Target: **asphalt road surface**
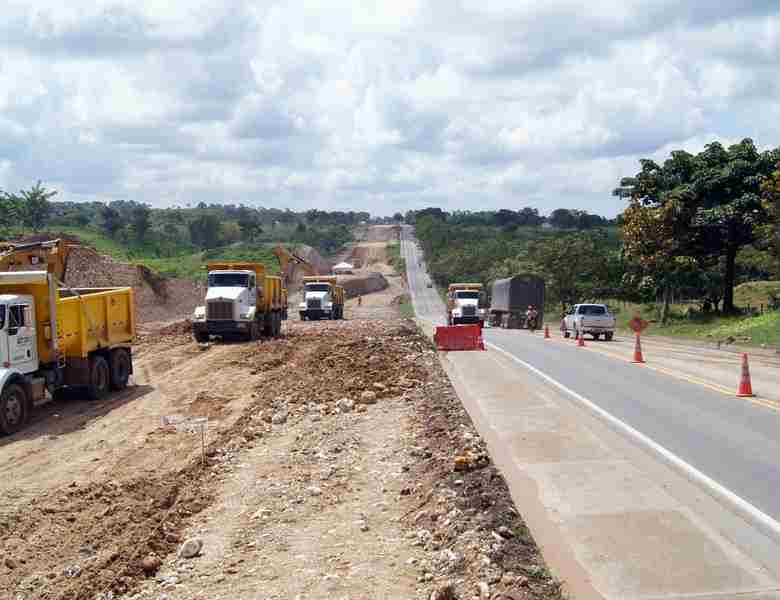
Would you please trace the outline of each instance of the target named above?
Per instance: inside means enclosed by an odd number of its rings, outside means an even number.
[[[544,340],[541,335],[522,330],[485,329],[484,339],[532,366],[646,436],[773,519],[780,520],[780,410],[725,395],[702,385],[623,361],[586,348],[579,348],[559,340]],[[404,227],[402,234],[403,255],[407,264],[410,293],[418,317],[433,324],[444,324],[445,308],[435,288],[427,288],[428,277],[410,227]],[[588,342],[592,347],[609,343]]]

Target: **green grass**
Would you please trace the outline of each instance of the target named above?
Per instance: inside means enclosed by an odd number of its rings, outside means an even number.
[[[206,277],[202,267],[209,261],[228,260],[258,262],[264,264],[269,273],[279,273],[278,261],[272,250],[276,243],[244,243],[207,250],[194,252],[191,246],[182,246],[172,249],[172,256],[160,257],[154,246],[135,243],[126,244],[109,238],[94,229],[85,228],[62,227],[51,230],[52,235],[66,234],[77,237],[83,244],[93,247],[98,253],[107,255],[118,261],[143,265],[164,276],[191,279],[201,279]],[[12,231],[11,235],[29,235],[30,231]]]
[[[769,311],[759,315],[744,315],[726,316],[713,314],[709,315],[697,314],[689,319],[684,316],[685,306],[676,305],[671,308],[671,317],[666,325],[654,322],[642,335],[656,335],[691,339],[715,341],[725,341],[731,338],[740,344],[755,345],[780,346],[780,311]],[[642,305],[636,304],[624,304],[607,301],[611,311],[616,315],[618,329],[628,329],[628,322],[637,312],[645,319],[649,321],[658,321],[658,308],[653,304]],[[755,308],[761,303],[757,302],[751,305]],[[743,300],[740,304],[747,307],[747,303]],[[743,290],[742,298],[747,297]]]
[[[742,307],[747,307],[758,308],[762,305],[766,307],[772,304],[772,296],[780,297],[780,281],[755,281],[741,284],[735,287],[734,292],[735,304]]]
[[[412,304],[410,294],[403,294],[400,300],[399,307],[399,311],[402,317],[409,318],[415,318],[415,312]]]
[[[387,245],[387,249],[390,259],[390,263],[398,275],[406,275],[406,261],[401,257],[400,242],[394,242]]]

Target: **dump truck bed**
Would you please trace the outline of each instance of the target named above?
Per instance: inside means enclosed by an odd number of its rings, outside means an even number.
[[[55,331],[59,353],[67,358],[86,358],[92,350],[131,344],[134,338],[135,328],[134,301],[132,289],[128,287],[118,288],[58,289],[53,277],[44,271],[0,272],[0,294],[28,295],[33,297],[35,304],[35,321],[38,353],[41,364],[56,362],[56,349],[53,339]],[[52,305],[56,314],[56,327],[52,327]]]
[[[135,333],[135,325],[133,289],[127,288],[103,288],[60,290],[57,305],[57,331],[61,353],[68,357],[86,358],[92,350],[132,344]],[[46,354],[39,354],[42,362],[48,362]]]

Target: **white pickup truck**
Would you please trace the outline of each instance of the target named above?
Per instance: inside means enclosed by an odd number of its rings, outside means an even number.
[[[572,309],[562,320],[561,327],[564,337],[568,338],[572,335],[579,333],[579,335],[590,334],[595,341],[603,334],[605,340],[611,341],[613,337],[616,323],[615,318],[604,304],[576,304]]]

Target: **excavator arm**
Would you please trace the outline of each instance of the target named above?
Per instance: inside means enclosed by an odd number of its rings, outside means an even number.
[[[57,239],[52,240],[19,244],[15,244],[0,242],[0,271],[40,271],[45,270],[50,273],[59,281],[64,281],[67,268],[67,263],[70,249],[76,245],[67,240]]]
[[[287,287],[293,269],[297,267],[302,269],[305,275],[313,275],[317,274],[317,269],[310,263],[301,257],[289,251],[279,243],[274,250],[274,254],[276,255],[280,265],[280,271],[283,277],[285,287]]]

